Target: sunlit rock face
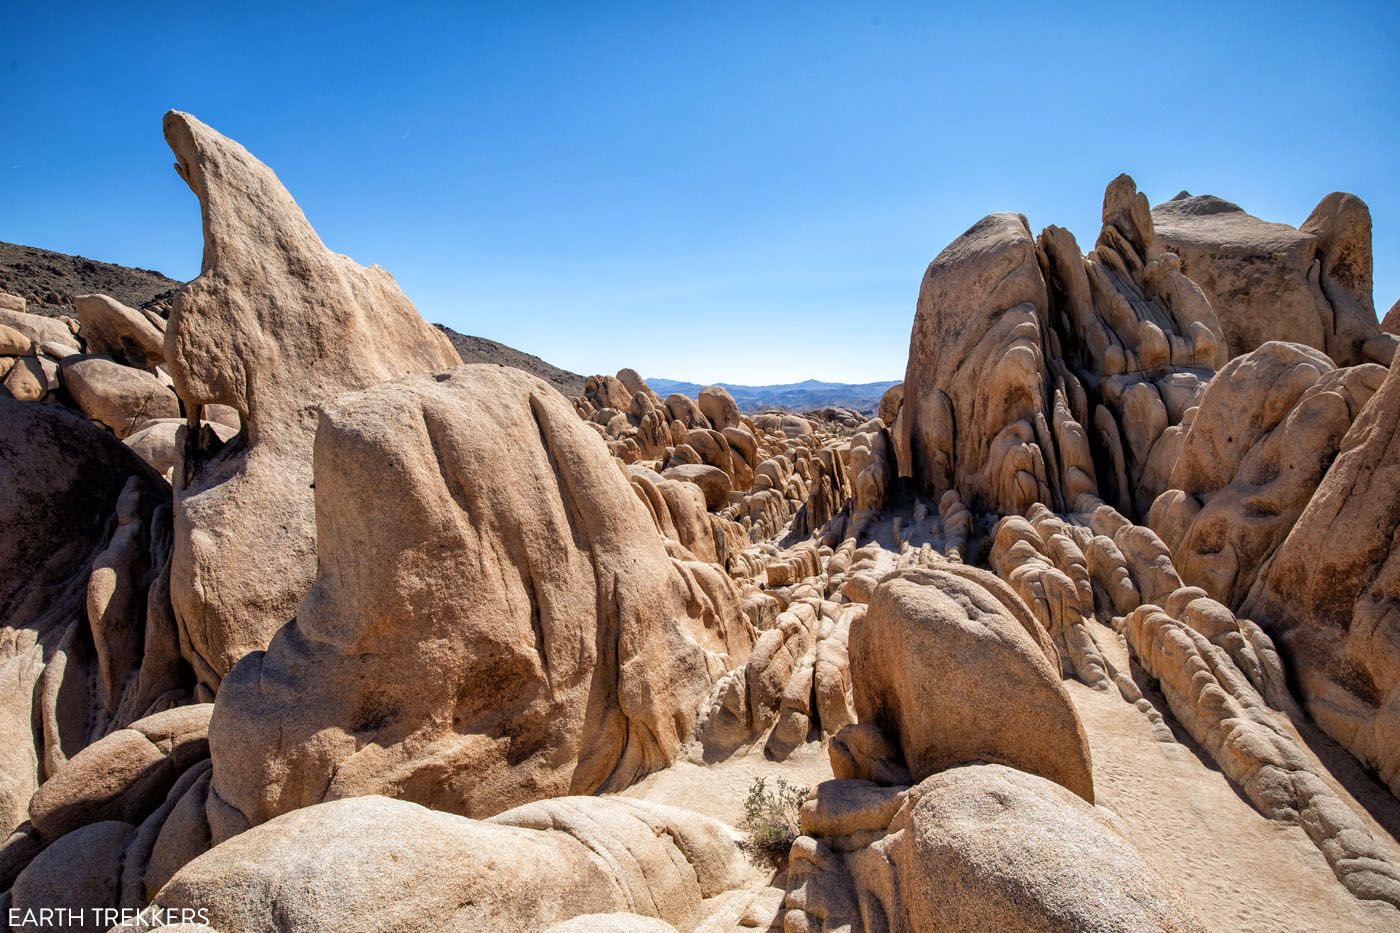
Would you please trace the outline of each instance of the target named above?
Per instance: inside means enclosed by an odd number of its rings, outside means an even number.
[[[241,418],[244,430],[230,445],[204,434],[187,440],[182,475],[176,478],[175,543],[170,592],[192,663],[207,696],[241,656],[264,647],[293,614],[315,574],[315,525],[312,504],[311,452],[318,406],[337,395],[407,373],[438,370],[461,362],[446,337],[423,321],[389,275],[377,266],[363,267],[327,249],[274,173],[239,145],[189,115],[171,111],[164,120],[165,137],[176,157],[176,169],[200,201],[205,241],[201,275],[177,294],[165,335],[165,355],[174,386],[187,412],[212,404],[231,406]]]

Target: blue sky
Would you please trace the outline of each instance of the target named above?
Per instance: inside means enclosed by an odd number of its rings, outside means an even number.
[[[584,374],[634,366],[648,376],[746,383],[901,378],[921,271],[947,242],[991,210],[1021,210],[1036,230],[1052,222],[1071,229],[1087,249],[1097,232],[1103,186],[1126,170],[1155,204],[1182,189],[1223,196],[1264,218],[1298,224],[1329,190],[1351,190],[1369,202],[1375,223],[1376,302],[1382,314],[1400,294],[1400,4],[992,4],[799,3],[307,4],[46,4],[0,1],[0,238],[193,278],[201,256],[197,202],[172,171],[159,123],[166,108],[185,109],[238,140],[277,171],[330,248],[389,269],[426,318],[502,341]]]

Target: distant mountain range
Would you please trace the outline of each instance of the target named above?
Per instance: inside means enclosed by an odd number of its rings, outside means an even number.
[[[741,410],[752,412],[771,407],[802,411],[831,406],[852,409],[863,414],[873,414],[878,408],[880,399],[886,390],[897,384],[899,380],[854,384],[808,380],[798,383],[757,386],[718,383],[734,397]],[[700,384],[657,378],[647,378],[646,383],[662,397],[677,392],[694,398],[704,386]]]

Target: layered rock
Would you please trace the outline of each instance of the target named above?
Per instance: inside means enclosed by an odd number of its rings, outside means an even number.
[[[829,736],[856,719],[852,704],[848,644],[853,624],[858,626],[866,607],[842,606],[814,595],[797,599],[761,631],[747,662],[719,680],[705,705],[695,731],[708,761],[723,758],[756,739],[763,739],[767,756],[780,761],[809,739]]]
[[[1017,548],[1037,543],[1044,573],[1055,573],[1088,587],[1096,614],[1108,618],[1122,633],[1131,656],[1156,683],[1175,718],[1261,813],[1274,820],[1301,825],[1324,855],[1335,874],[1357,897],[1400,906],[1400,865],[1323,777],[1321,765],[1309,754],[1284,714],[1294,710],[1274,643],[1254,622],[1237,616],[1198,587],[1183,586],[1166,546],[1149,529],[1132,524],[1106,505],[1091,513],[1061,518],[1042,511],[1036,514],[1036,537],[1017,537]],[[1156,724],[1162,718],[1127,675],[1100,654],[1105,686],[1113,684]],[[1157,733],[1163,741],[1171,741],[1171,731],[1159,726]],[[1056,538],[1074,543],[1073,550],[1055,545]],[[993,553],[994,566],[1007,558]]]
[[[60,364],[60,377],[63,385],[78,407],[87,417],[104,425],[120,439],[124,439],[148,426],[153,421],[180,417],[181,413],[178,399],[168,386],[155,376],[143,370],[120,364],[106,357],[81,355],[66,357]]]
[[[922,283],[911,339],[898,441],[900,474],[913,476],[932,497],[955,487],[981,508],[1013,512],[1051,495],[1043,450],[1051,444],[1045,415],[1042,319],[1047,299],[1030,232],[1022,216],[996,213],[983,219],[942,251],[929,267]]]
[[[209,848],[209,833],[204,813],[210,768],[207,739],[209,704],[178,707],[141,719],[100,739],[72,758],[35,794],[29,805],[30,822],[0,847],[0,887],[9,887],[13,906],[21,912],[58,907],[113,910],[143,908],[174,871]]]
[[[1300,228],[1257,219],[1233,203],[1211,196],[1192,196],[1184,192],[1153,209],[1152,217],[1165,246],[1181,257],[1183,271],[1202,288],[1219,316],[1230,356],[1244,354],[1271,340],[1287,340],[1320,350],[1342,367],[1370,362],[1389,364],[1397,342],[1377,325],[1372,293],[1371,222],[1368,207],[1354,195],[1334,192],[1322,200]]]
[[[111,357],[129,366],[146,369],[154,369],[164,363],[164,320],[154,314],[146,315],[106,295],[93,294],[75,297],[74,306],[80,326],[80,332],[88,353]]]
[[[224,446],[206,432],[191,432],[176,485],[176,529],[171,591],[188,654],[207,697],[240,656],[263,647],[294,612],[315,573],[315,531],[311,498],[311,447],[318,406],[332,397],[407,373],[439,369],[461,362],[445,336],[422,321],[388,274],[378,267],[363,267],[326,249],[277,177],[243,148],[187,114],[170,112],[163,121],[166,138],[176,156],[176,169],[200,200],[205,244],[201,274],[175,298],[165,337],[166,362],[187,416],[196,419],[202,406],[225,404],[238,412],[244,428],[237,442]]]
[[[918,781],[950,766],[977,761],[1009,765],[1054,781],[1093,802],[1093,783],[1089,749],[1082,725],[1060,681],[1056,659],[1048,657],[1035,621],[1022,606],[1019,620],[1002,600],[1015,601],[1014,594],[997,595],[966,575],[930,567],[887,579],[877,588],[865,619],[850,635],[850,663],[856,714],[861,724],[878,726],[898,749],[913,780]]]
[[[319,576],[289,625],[262,651],[247,656],[224,681],[210,734],[215,763],[210,817],[218,840],[290,810],[334,798],[379,793],[479,817],[540,797],[620,788],[675,758],[714,679],[746,659],[753,637],[734,586],[716,567],[671,558],[625,476],[567,402],[541,380],[501,367],[469,366],[435,376],[408,377],[343,397],[324,407],[316,440],[315,485]]]
[[[1054,366],[1063,385],[1049,409],[1059,447],[1065,508],[1075,508],[1079,496],[1093,490],[1087,476],[1096,478],[1097,496],[1130,516],[1143,516],[1163,488],[1179,448],[1184,425],[1211,375],[1228,360],[1218,318],[1207,299],[1157,237],[1146,200],[1129,176],[1120,175],[1106,187],[1103,206],[1103,226],[1093,249],[1081,258],[1073,238],[1065,229],[1049,226],[1037,239],[1037,252],[1046,275],[1064,363]],[[1084,458],[1082,437],[1088,440],[1093,467]]]

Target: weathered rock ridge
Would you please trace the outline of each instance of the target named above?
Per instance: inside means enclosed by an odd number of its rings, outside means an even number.
[[[311,450],[318,405],[337,395],[407,373],[438,370],[461,362],[445,336],[422,320],[388,274],[378,267],[363,267],[326,249],[275,174],[240,146],[186,114],[171,111],[164,119],[165,137],[176,157],[176,169],[200,201],[205,241],[201,275],[178,292],[165,335],[165,355],[176,392],[191,418],[205,405],[228,405],[239,414],[244,427],[237,440],[223,445],[207,433],[192,431],[185,443],[182,475],[176,477],[175,541],[170,594],[202,688],[210,694],[239,657],[263,647],[289,618],[312,581],[315,567],[315,532],[311,498]]]

